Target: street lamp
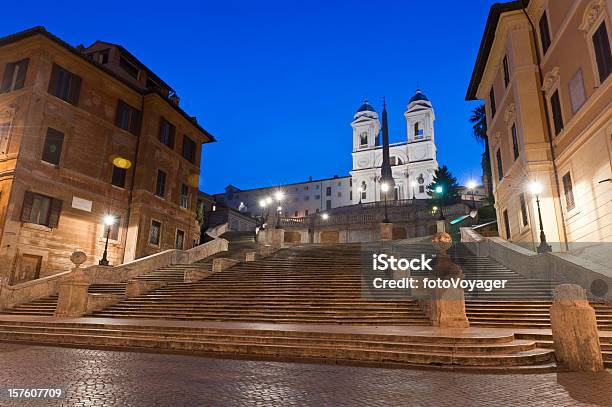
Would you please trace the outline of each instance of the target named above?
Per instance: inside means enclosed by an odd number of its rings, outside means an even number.
[[[443,187],[441,186],[436,186],[435,191],[438,195],[438,199],[440,207],[439,210],[439,220],[445,220],[442,209],[442,201]]]
[[[474,191],[476,187],[476,182],[472,180],[470,180],[469,182],[468,180],[467,187],[470,192],[471,192],[472,202],[471,208],[474,209],[475,209],[475,202],[474,195]]]
[[[105,246],[104,250],[103,255],[99,262],[99,265],[108,266],[109,262],[107,258],[108,250],[108,245],[111,227],[116,223],[116,219],[114,216],[110,215],[105,215],[103,219],[103,224],[105,225],[106,229],[106,237]]]
[[[277,191],[274,196],[278,204],[277,211],[276,223],[275,228],[278,229],[280,228],[280,220],[281,210],[282,212],[281,202],[284,197],[284,195],[282,191]]]
[[[544,253],[552,251],[552,247],[547,243],[545,233],[544,231],[540,205],[539,194],[542,192],[543,188],[542,184],[536,181],[534,181],[529,184],[529,189],[534,196],[535,194],[537,207],[539,221],[540,233],[540,243],[537,249],[537,253]]]
[[[326,213],[323,213],[321,216],[321,217],[323,220],[327,220],[329,217],[330,216]]]
[[[261,209],[261,224],[263,228],[264,222],[264,209],[268,206],[267,201],[266,199],[262,199],[259,201],[259,205]]]
[[[387,203],[387,192],[389,191],[389,187],[388,183],[385,182],[381,184],[381,190],[384,194],[384,218],[383,223],[390,223],[389,218],[388,220]]]

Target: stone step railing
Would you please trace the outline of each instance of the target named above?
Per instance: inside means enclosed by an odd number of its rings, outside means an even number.
[[[89,284],[125,282],[138,276],[172,264],[191,264],[214,254],[228,250],[228,240],[218,238],[185,251],[173,249],[168,250],[112,267],[95,265],[83,269],[79,269]],[[13,307],[19,304],[50,296],[58,293],[61,282],[72,277],[72,270],[60,273],[12,286],[0,284],[0,310]]]
[[[479,234],[473,227],[460,228],[461,241],[468,250],[478,257],[489,257],[511,270],[529,279],[547,280],[552,282],[561,283],[577,284],[586,290],[590,299],[608,302],[612,301],[612,266],[603,266],[565,252],[537,253],[497,237],[485,237]]]
[[[316,228],[328,226],[339,225],[373,224],[382,222],[384,219],[384,206],[377,202],[376,205],[371,204],[355,205],[351,207],[345,207],[333,209],[323,212],[329,215],[324,219],[319,212],[305,217],[289,218],[281,217],[280,222],[280,227],[288,229],[295,228]],[[415,205],[410,202],[398,201],[388,201],[387,213],[388,217],[391,222],[429,221],[435,221],[439,219],[439,213],[421,205]],[[443,207],[442,212],[447,219],[457,216],[464,215],[470,212],[470,208],[465,203],[459,203]],[[271,214],[267,221],[268,225],[276,225],[276,215]]]

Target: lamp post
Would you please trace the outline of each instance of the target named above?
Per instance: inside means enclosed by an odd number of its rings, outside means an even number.
[[[276,220],[275,229],[279,229],[280,227],[280,217],[282,209],[281,204],[282,198],[283,200],[284,195],[281,191],[277,191],[274,196],[278,204],[277,211],[277,215]]]
[[[470,207],[473,209],[475,209],[475,205],[474,192],[476,186],[476,182],[472,180],[470,180],[469,182],[468,180],[467,187],[468,189],[471,193],[472,203]]]
[[[439,220],[445,220],[442,209],[442,201],[443,187],[441,186],[436,186],[435,191],[438,196],[439,208]]]
[[[537,207],[539,221],[540,235],[540,243],[537,248],[537,253],[546,253],[552,251],[552,247],[548,244],[546,240],[546,236],[544,231],[540,205],[539,195],[543,189],[542,185],[538,181],[534,181],[529,184],[529,189],[533,195],[535,195]]]
[[[107,258],[108,250],[108,245],[111,227],[116,223],[116,219],[114,216],[110,215],[105,215],[103,219],[103,224],[105,225],[106,229],[106,237],[105,246],[104,250],[103,255],[99,262],[99,265],[108,266],[109,262]]]
[[[267,206],[267,202],[266,199],[262,199],[259,201],[259,205],[261,209],[261,224],[262,228],[265,222],[264,219],[264,210]]]
[[[381,185],[381,190],[384,194],[384,218],[383,223],[390,223],[389,218],[388,220],[387,203],[387,193],[389,190],[389,185],[385,182],[384,181]]]

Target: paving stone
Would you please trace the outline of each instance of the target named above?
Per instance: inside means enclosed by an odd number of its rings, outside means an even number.
[[[597,373],[562,373],[519,375],[499,375],[399,369],[394,369],[206,358],[202,357],[31,346],[0,343],[0,390],[12,387],[57,387],[66,389],[67,397],[61,400],[39,400],[17,401],[0,398],[0,406],[132,406],[139,407],[168,406],[452,406],[612,406],[612,371]]]

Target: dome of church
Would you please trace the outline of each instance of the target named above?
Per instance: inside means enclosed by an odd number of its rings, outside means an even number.
[[[429,102],[429,99],[422,93],[420,89],[417,89],[415,95],[409,100],[409,104],[413,102],[421,101],[425,101]]]
[[[364,112],[376,112],[376,110],[369,104],[367,98],[362,105],[357,111],[357,113]]]

